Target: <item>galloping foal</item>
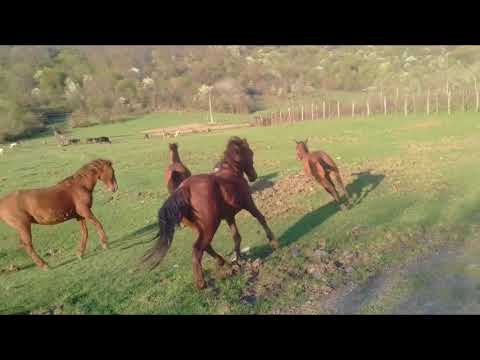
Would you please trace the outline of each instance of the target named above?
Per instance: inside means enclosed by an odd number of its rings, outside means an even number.
[[[303,162],[304,171],[306,175],[314,177],[318,183],[322,185],[329,194],[334,198],[335,202],[343,208],[343,205],[340,201],[340,197],[333,180],[332,175],[336,180],[347,200],[349,205],[351,205],[351,200],[348,193],[345,188],[338,167],[329,155],[322,151],[309,152],[307,145],[308,139],[304,141],[296,141],[296,151],[297,159]]]

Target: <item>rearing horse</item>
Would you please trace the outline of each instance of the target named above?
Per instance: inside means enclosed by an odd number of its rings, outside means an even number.
[[[331,175],[333,175],[344,194],[350,206],[351,204],[351,200],[344,186],[338,167],[329,155],[322,151],[309,152],[307,145],[308,139],[304,141],[296,141],[296,151],[297,159],[303,162],[304,170],[305,174],[314,177],[318,183],[322,185],[329,194],[333,197],[337,204],[340,204],[340,197]]]
[[[191,172],[182,162],[179,155],[178,150],[178,143],[169,144],[169,148],[170,164],[167,168],[165,172],[165,180],[169,193],[172,194],[181,183],[182,181],[191,176]]]
[[[88,238],[87,221],[91,222],[96,227],[103,248],[107,249],[107,238],[101,224],[96,218],[91,210],[93,200],[92,193],[98,180],[104,183],[111,192],[117,191],[118,187],[112,163],[107,160],[98,159],[86,164],[74,174],[53,186],[45,188],[15,191],[0,199],[0,219],[18,232],[23,247],[38,267],[47,270],[48,266],[32,247],[31,224],[50,225],[58,224],[74,218],[78,220],[80,225],[82,236],[77,254],[81,258],[84,253]]]
[[[165,202],[158,213],[159,232],[154,239],[158,239],[155,246],[144,256],[143,261],[152,264],[152,269],[160,263],[168,251],[174,236],[175,227],[182,222],[196,231],[198,235],[193,247],[193,272],[197,288],[201,289],[206,286],[201,263],[204,251],[217,260],[219,266],[226,264],[226,260],[212,248],[211,243],[221,221],[225,220],[229,226],[233,237],[235,254],[238,259],[241,255],[240,250],[241,237],[235,221],[235,215],[244,208],[257,219],[263,228],[270,243],[274,249],[278,248],[279,244],[267,223],[263,215],[256,206],[252,198],[250,188],[244,176],[246,174],[251,183],[258,177],[253,165],[253,153],[245,139],[233,137],[229,141],[219,168],[215,173],[196,175],[192,176],[185,180]]]

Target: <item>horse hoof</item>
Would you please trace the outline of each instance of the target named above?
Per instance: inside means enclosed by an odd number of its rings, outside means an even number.
[[[102,244],[103,251],[104,250],[108,250],[108,245],[106,244]]]
[[[76,255],[79,260],[82,260],[83,258],[83,254],[81,253],[77,253]]]
[[[44,264],[40,266],[43,271],[48,271],[49,269],[48,265],[46,264]]]
[[[200,283],[197,283],[196,285],[199,290],[205,289],[206,287],[206,282],[204,281]]]

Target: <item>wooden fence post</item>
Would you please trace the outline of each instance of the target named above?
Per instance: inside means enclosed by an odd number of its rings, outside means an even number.
[[[448,90],[447,95],[447,110],[449,116],[451,113],[451,90]]]
[[[326,110],[326,104],[324,100],[323,102],[323,120],[325,120]]]
[[[352,102],[352,117],[356,116],[355,115],[355,104],[353,100]]]
[[[302,103],[301,108],[301,121],[304,121],[304,106]]]
[[[404,115],[407,116],[408,114],[408,108],[407,95],[405,95],[404,102]]]
[[[474,86],[475,90],[476,102],[475,111],[478,112],[479,112],[480,106],[480,95],[477,86],[477,80],[478,79],[474,78]]]
[[[399,93],[399,89],[397,86],[396,90],[395,105],[395,112],[399,111],[398,110],[398,105]]]
[[[340,105],[338,99],[337,102],[337,118],[340,118]]]
[[[427,94],[427,99],[426,108],[427,116],[430,115],[430,89],[428,89]]]
[[[387,100],[385,95],[383,99],[384,101],[384,114],[386,117],[387,113]]]
[[[370,115],[370,112],[369,99],[367,99],[366,104],[367,117],[371,116]]]

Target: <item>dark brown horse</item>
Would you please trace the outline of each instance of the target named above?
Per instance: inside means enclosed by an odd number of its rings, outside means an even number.
[[[235,220],[235,215],[243,209],[251,213],[261,224],[271,245],[275,249],[279,244],[263,216],[254,203],[248,183],[244,177],[244,172],[252,183],[258,177],[253,165],[253,153],[245,139],[234,137],[228,142],[219,170],[211,174],[194,175],[184,181],[180,186],[165,202],[158,214],[159,231],[157,235],[158,240],[154,247],[147,253],[143,260],[151,264],[152,269],[158,265],[166,254],[170,246],[174,236],[175,227],[182,222],[196,231],[198,235],[193,247],[193,272],[197,288],[206,287],[201,262],[205,251],[216,260],[219,266],[227,264],[224,258],[212,249],[211,243],[221,221],[225,220],[229,225],[234,242],[235,257],[240,258],[240,246],[241,238]]]
[[[74,174],[53,186],[46,188],[15,191],[0,199],[0,219],[19,233],[22,245],[35,263],[35,264],[46,271],[48,267],[35,251],[32,245],[31,224],[50,225],[58,224],[74,218],[79,221],[82,236],[77,254],[79,258],[83,256],[87,242],[88,236],[86,221],[90,221],[96,227],[103,248],[107,249],[107,239],[103,227],[91,211],[92,203],[92,193],[98,180],[104,183],[107,188],[113,192],[117,191],[118,187],[111,161],[98,159],[86,164]]]
[[[165,179],[169,193],[172,194],[178,187],[183,181],[191,176],[191,172],[182,162],[179,155],[178,150],[178,144],[174,143],[169,144],[169,148],[170,164],[167,168],[165,172]]]
[[[332,174],[345,196],[349,204],[351,204],[350,198],[344,186],[338,167],[329,155],[322,151],[309,152],[307,145],[307,140],[303,141],[296,141],[296,151],[297,159],[303,162],[304,171],[306,175],[314,177],[318,183],[322,185],[325,189],[334,199],[340,206],[341,203],[339,194],[332,178]]]

